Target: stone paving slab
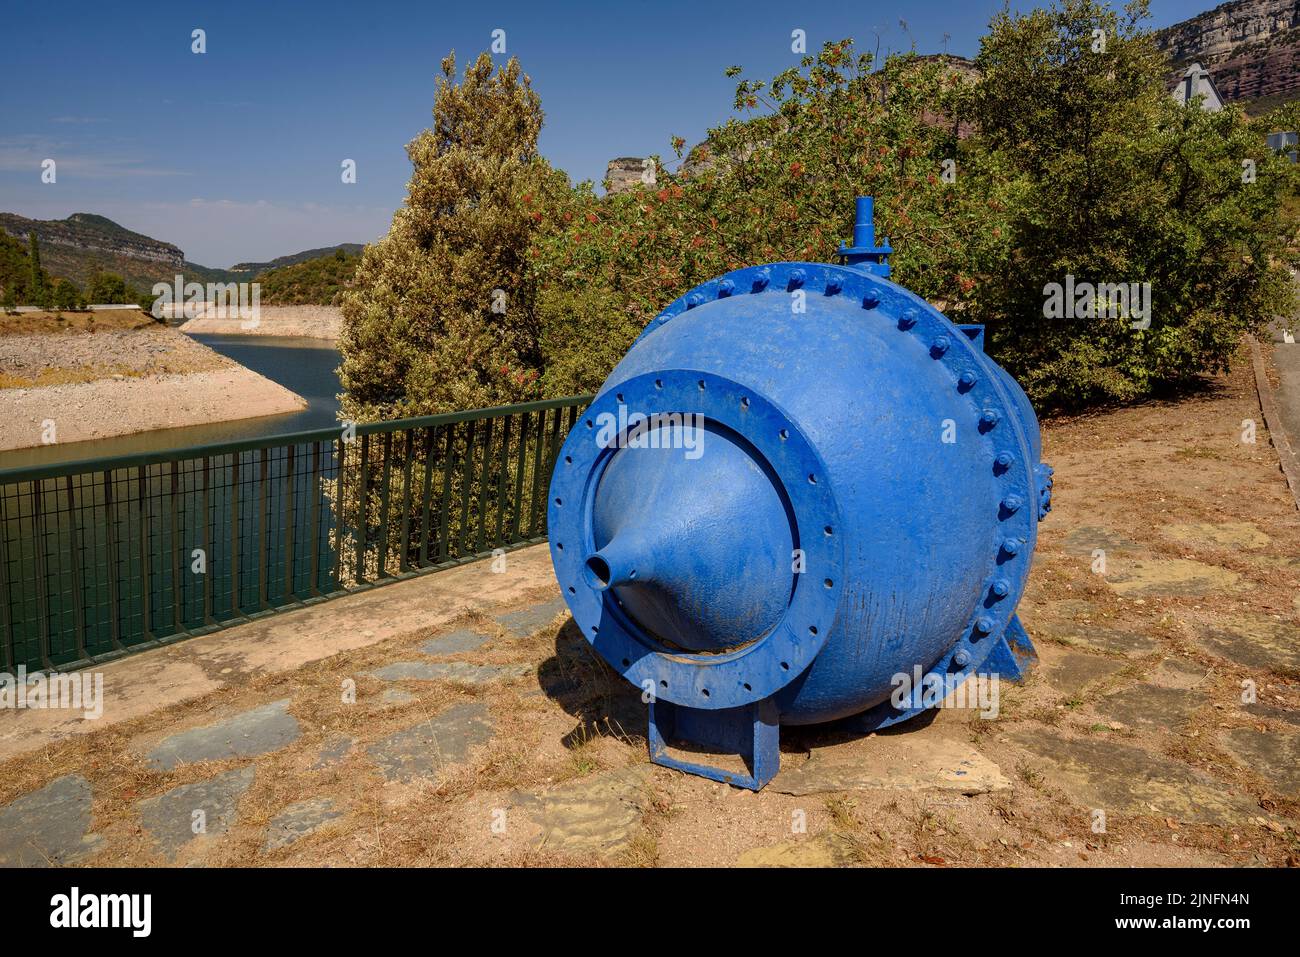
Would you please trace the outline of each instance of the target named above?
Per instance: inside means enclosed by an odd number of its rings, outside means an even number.
[[[157,797],[141,800],[137,805],[142,825],[157,843],[162,854],[173,860],[183,847],[201,834],[195,832],[195,812],[201,810],[204,814],[202,834],[208,836],[224,834],[237,819],[237,804],[254,780],[254,768],[249,767],[226,772],[201,781],[176,787]]]
[[[615,771],[592,775],[553,789],[534,792],[522,792],[512,795],[512,805],[542,829],[532,843],[540,848],[574,854],[611,855],[625,848],[641,826],[644,788],[650,774],[649,765],[638,765]]]
[[[1062,629],[1053,629],[1053,633],[1058,635],[1073,645],[1077,645],[1096,651],[1118,654],[1128,657],[1140,657],[1151,653],[1159,646],[1159,642],[1152,636],[1138,632],[1112,628],[1073,625]]]
[[[1162,533],[1177,541],[1193,545],[1208,545],[1233,549],[1254,549],[1263,548],[1271,543],[1271,539],[1254,524],[1245,522],[1235,523],[1193,523],[1169,525],[1162,528]]]
[[[1236,728],[1224,733],[1223,738],[1226,747],[1242,765],[1250,769],[1263,778],[1279,793],[1293,798],[1300,794],[1300,733],[1261,732],[1253,728]]]
[[[524,676],[533,673],[535,669],[531,664],[489,665],[478,665],[461,662],[402,661],[367,672],[371,676],[387,681],[413,680],[420,681],[434,681],[445,680],[477,685]]]
[[[818,749],[804,764],[782,768],[766,788],[776,792],[798,796],[852,790],[942,790],[971,795],[1010,789],[1011,783],[994,763],[961,741],[921,732],[902,739],[896,736],[878,736],[848,745]]]
[[[338,653],[377,645],[391,640],[433,634],[472,613],[495,614],[543,588],[555,588],[548,546],[544,543],[512,551],[507,569],[498,575],[487,570],[487,562],[473,563],[274,615],[97,666],[104,677],[104,700],[111,703],[99,721],[85,721],[80,713],[62,709],[25,709],[0,722],[0,760],[39,750],[70,736],[96,732],[241,683],[245,676],[283,674]]]
[[[1209,673],[1205,667],[1196,663],[1174,658],[1165,658],[1151,675],[1151,682],[1165,687],[1189,690],[1204,686]]]
[[[423,643],[420,647],[422,653],[432,656],[451,655],[476,651],[489,641],[490,637],[470,629],[459,629],[444,635],[431,639]]]
[[[742,853],[736,862],[736,866],[744,868],[766,867],[787,868],[812,868],[845,866],[853,861],[853,851],[851,842],[841,834],[830,833],[800,841],[788,841],[769,846],[753,848]]]
[[[1164,730],[1176,731],[1199,709],[1209,703],[1207,697],[1198,691],[1182,688],[1168,688],[1146,683],[1139,683],[1107,696],[1095,704],[1097,712],[1110,721],[1116,721],[1127,727],[1142,731],[1152,732]]]
[[[389,735],[366,749],[388,780],[408,782],[433,776],[443,767],[465,761],[472,747],[488,742],[491,737],[494,723],[483,702],[470,702],[456,705],[436,717]]]
[[[1291,623],[1256,614],[1244,614],[1235,616],[1223,616],[1218,625],[1209,628],[1194,639],[1199,646],[1211,653],[1246,667],[1263,671],[1276,667],[1289,668],[1300,672],[1300,628]]]
[[[1055,690],[1066,696],[1073,696],[1092,683],[1112,676],[1125,666],[1125,662],[1080,652],[1070,651],[1052,657],[1042,663],[1042,674]]]
[[[89,834],[92,817],[92,787],[80,774],[68,774],[56,779],[41,789],[18,798],[0,810],[0,867],[42,867],[75,864],[96,851],[101,839]]]
[[[1169,559],[1148,558],[1114,563],[1104,580],[1119,595],[1130,598],[1181,597],[1202,597],[1213,594],[1242,593],[1253,587],[1251,583],[1243,581],[1240,574],[1232,570],[1189,559]]]
[[[166,772],[181,764],[257,755],[280,749],[299,737],[299,722],[287,711],[291,700],[286,698],[244,712],[214,724],[181,732],[167,738],[150,752],[146,760],[153,766]]]
[[[317,759],[312,766],[313,771],[329,767],[342,761],[356,744],[356,739],[346,734],[337,733],[328,737],[322,745]]]
[[[496,620],[509,632],[517,637],[528,637],[549,624],[563,611],[568,609],[562,598],[556,598],[547,602],[536,604],[522,610],[498,616]]]
[[[1218,824],[1240,823],[1258,813],[1256,802],[1247,795],[1233,792],[1229,785],[1173,759],[1137,747],[1101,738],[1067,738],[1056,733],[1024,728],[1011,734],[1011,740],[1044,761],[1046,779],[1086,810],[1099,809],[1107,812],[1167,816],[1179,821]]]
[[[1110,529],[1099,526],[1080,526],[1070,531],[1063,539],[1062,550],[1071,555],[1092,558],[1093,550],[1102,549],[1110,557],[1117,553],[1132,552],[1143,549],[1140,544]]]
[[[344,817],[344,812],[338,808],[332,798],[320,797],[296,802],[287,806],[270,822],[262,853],[267,853],[289,845],[315,832],[329,822]]]
[[[1267,704],[1258,702],[1243,706],[1243,710],[1258,717],[1286,722],[1300,727],[1300,711],[1287,709]]]

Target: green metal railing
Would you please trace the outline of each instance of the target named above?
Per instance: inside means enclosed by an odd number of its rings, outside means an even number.
[[[0,672],[74,669],[313,602],[487,556],[496,550],[544,541],[548,479],[563,440],[590,395],[435,416],[296,433],[207,446],[0,471]]]

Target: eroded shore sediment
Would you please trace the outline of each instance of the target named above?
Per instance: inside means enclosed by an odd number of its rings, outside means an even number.
[[[197,425],[299,411],[308,405],[302,397],[168,327],[151,324],[137,328],[81,329],[0,335],[0,451],[129,435],[152,430]]]
[[[330,306],[261,306],[256,321],[234,317],[227,318],[201,314],[183,323],[180,327],[181,331],[190,334],[244,335],[307,338],[334,340],[339,339],[342,323],[341,309]]]

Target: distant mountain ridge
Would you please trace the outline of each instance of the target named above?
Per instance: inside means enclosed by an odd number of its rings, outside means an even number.
[[[229,271],[233,273],[251,273],[255,274],[296,264],[330,255],[341,249],[348,255],[358,255],[364,248],[364,244],[344,243],[338,245],[313,249],[282,257],[266,262],[252,262],[238,263],[230,267]]]
[[[179,272],[187,281],[210,282],[248,282],[264,271],[329,255],[341,248],[349,255],[359,253],[365,246],[351,243],[300,252],[264,263],[245,262],[228,269],[207,267],[188,261],[179,247],[128,229],[102,215],[80,212],[61,220],[34,220],[11,213],[0,213],[0,229],[23,242],[34,231],[40,246],[42,265],[51,276],[66,278],[84,289],[96,273],[103,271],[119,274],[131,285],[145,292],[158,282],[172,283]]]

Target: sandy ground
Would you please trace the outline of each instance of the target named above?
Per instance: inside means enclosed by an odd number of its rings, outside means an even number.
[[[86,835],[73,859],[90,864],[308,865],[955,866],[1297,866],[1300,859],[1300,519],[1263,428],[1248,442],[1244,424],[1260,420],[1248,361],[1184,400],[1047,422],[1044,457],[1057,467],[1055,508],[1045,523],[1021,616],[1041,655],[1026,683],[1003,689],[996,719],[951,707],[887,733],[863,736],[835,727],[782,731],[782,774],[758,795],[647,764],[640,697],[594,655],[559,605],[521,629],[505,615],[557,597],[543,546],[512,554],[502,575],[487,562],[354,595],[125,659],[104,668],[107,702],[99,723],[29,711],[0,715],[0,815],[11,833],[39,833],[36,816],[58,808],[43,789],[81,787]],[[223,753],[161,769],[148,756],[178,733],[207,733],[266,710],[295,729],[260,753]],[[212,788],[235,781],[219,827],[194,838],[187,829],[193,807],[209,809]],[[171,807],[182,827],[167,850],[157,808]],[[393,775],[392,752],[414,732],[417,740]]]
[[[305,408],[305,399],[172,329],[137,314],[105,321],[102,314],[76,315],[62,321],[42,316],[6,317],[11,321],[0,329],[0,451],[124,435],[151,430],[284,413]]]

